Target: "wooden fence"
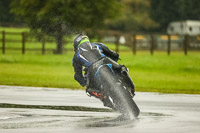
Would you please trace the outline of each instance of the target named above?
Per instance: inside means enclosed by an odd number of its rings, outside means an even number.
[[[46,48],[46,43],[55,43],[55,41],[53,40],[46,40],[44,35],[43,37],[39,39],[30,35],[28,32],[7,32],[4,31],[0,32],[3,35],[0,38],[0,42],[3,44],[0,47],[1,50],[2,48],[2,53],[5,54],[7,50],[13,50],[17,51],[21,50],[21,53],[24,54],[27,52],[25,51],[41,51],[42,54],[45,54],[47,50],[48,51],[55,51],[55,48]],[[30,43],[39,43],[40,45],[39,47],[35,48],[29,48],[26,46]],[[8,46],[6,45],[11,44],[11,43],[13,44]],[[63,43],[65,43],[64,41]],[[14,38],[16,39],[13,39]],[[16,47],[13,47],[14,46]]]
[[[169,56],[171,52],[172,43],[174,40],[174,38],[177,38],[177,35],[170,35],[150,34],[130,34],[112,33],[112,32],[108,34],[103,33],[99,34],[99,36],[97,40],[103,43],[114,43],[115,45],[115,51],[118,52],[120,51],[119,47],[120,45],[124,45],[130,48],[131,49],[133,54],[137,54],[136,53],[140,44],[144,45],[144,47],[148,48],[151,54],[153,55],[155,50],[157,49],[158,39],[159,38],[161,38],[162,42],[164,42],[166,46],[167,44],[166,51]],[[7,50],[11,49],[14,50],[21,50],[21,53],[24,54],[26,53],[26,50],[30,50],[41,51],[42,54],[45,54],[47,50],[55,51],[55,48],[46,48],[46,43],[50,40],[46,40],[45,38],[40,39],[40,41],[36,40],[28,40],[28,38],[29,34],[26,32],[8,32],[2,31],[1,34],[2,34],[2,38],[0,38],[0,40],[2,43],[2,47],[0,47],[1,50],[2,48],[2,53],[5,54]],[[179,39],[179,43],[181,43],[184,53],[186,56],[188,52],[189,42],[189,38],[191,38],[187,35],[183,36],[178,36],[179,38],[182,37],[182,39]],[[42,46],[39,48],[26,48],[27,43],[31,43],[30,42],[34,43],[38,43]],[[9,48],[6,47],[7,43],[17,43],[21,44],[21,48],[13,48],[9,47]],[[7,35],[21,36],[20,38],[22,39],[18,40],[5,38],[8,36]],[[120,41],[121,37],[125,37],[126,39],[124,40],[126,40],[125,44],[121,44]],[[109,37],[115,38],[112,40],[107,40],[104,38],[108,38]],[[68,42],[68,43],[72,43],[73,40],[69,41]],[[70,49],[66,49],[68,50],[72,50],[72,48]],[[64,43],[66,44],[67,42],[65,41]],[[145,44],[144,42],[145,40]]]

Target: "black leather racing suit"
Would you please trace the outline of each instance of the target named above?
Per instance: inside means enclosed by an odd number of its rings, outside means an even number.
[[[85,63],[78,58],[80,53],[80,51],[78,50],[76,50],[74,55],[73,58],[73,65],[75,74],[74,76],[75,80],[79,82],[81,86],[85,86],[87,82],[87,79],[83,76],[83,72],[84,66],[86,70],[88,66],[85,65],[88,63]],[[104,56],[108,57],[117,62],[119,58],[119,55],[115,52],[111,50],[103,44],[101,43],[92,43],[92,46],[95,46],[99,48],[97,49],[103,53],[100,53]],[[93,62],[99,61],[94,58],[94,60]]]

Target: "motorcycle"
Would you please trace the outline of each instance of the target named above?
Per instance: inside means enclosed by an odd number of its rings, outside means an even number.
[[[119,111],[124,117],[129,118],[137,117],[140,113],[140,111],[138,107],[134,101],[133,98],[135,94],[134,86],[133,82],[129,76],[127,68],[124,66],[119,65],[118,63],[107,57],[103,58],[95,63],[91,66],[89,67],[87,75],[87,84],[93,84],[93,86],[89,88],[98,88],[98,93],[95,91],[92,92],[94,95],[102,97],[107,97],[109,100],[110,104],[112,104],[112,109]]]

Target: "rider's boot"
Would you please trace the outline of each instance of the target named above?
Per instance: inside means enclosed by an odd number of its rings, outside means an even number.
[[[114,111],[115,109],[115,108],[110,100],[107,96],[103,94],[98,90],[96,89],[86,88],[86,91],[87,95],[91,97],[92,96],[96,97],[97,98],[103,102],[104,106],[112,108]]]
[[[99,90],[95,89],[94,89],[87,87],[86,90],[86,94],[91,97],[92,96],[97,97],[95,98],[100,98],[101,96],[101,94]]]

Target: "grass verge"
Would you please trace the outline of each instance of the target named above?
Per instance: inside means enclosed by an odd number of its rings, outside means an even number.
[[[196,94],[200,94],[200,53],[196,52],[189,52],[188,56],[184,56],[183,52],[174,52],[169,56],[162,52],[157,52],[152,56],[147,52],[138,52],[135,57],[131,52],[121,52],[120,55],[121,61],[118,62],[121,64],[125,64],[129,68],[129,72],[134,82],[136,87],[136,91],[150,92],[173,93]],[[11,85],[30,86],[53,87],[65,88],[80,89],[84,89],[75,81],[73,77],[74,73],[72,63],[73,52],[69,52],[65,55],[42,55],[28,54],[24,55],[16,54],[8,54],[4,55],[0,54],[0,85]]]

